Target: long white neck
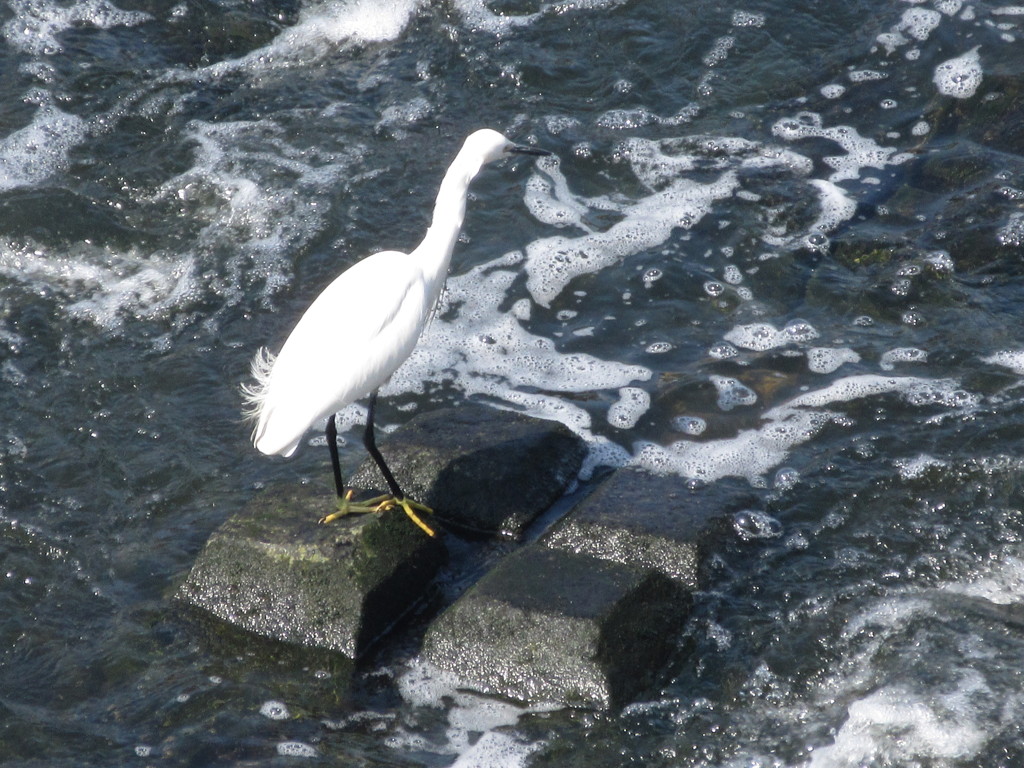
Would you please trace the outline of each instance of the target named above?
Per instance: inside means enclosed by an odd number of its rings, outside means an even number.
[[[463,149],[455,159],[444,176],[435,203],[432,222],[421,243],[411,254],[420,261],[428,285],[436,286],[436,293],[428,305],[432,307],[440,292],[465,215],[468,187],[482,167],[481,158],[474,153],[468,153]]]

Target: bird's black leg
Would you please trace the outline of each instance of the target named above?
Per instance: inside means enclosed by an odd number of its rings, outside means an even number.
[[[339,456],[337,444],[337,436],[336,415],[332,414],[327,421],[325,433],[328,447],[330,454],[335,485],[338,498],[341,499],[345,496]]]
[[[364,436],[364,445],[367,451],[380,470],[392,494],[396,500],[404,500],[405,496],[386,463],[375,442],[374,425],[374,419],[377,396],[376,389],[370,396],[369,400],[367,421]]]

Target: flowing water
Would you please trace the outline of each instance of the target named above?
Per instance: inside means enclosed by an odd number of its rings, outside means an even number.
[[[0,763],[89,765],[1012,766],[1024,763],[1024,461],[1024,287],[1024,100],[1024,6],[963,0],[510,1],[2,0],[0,29]],[[278,346],[303,308],[342,268],[375,249],[414,247],[425,228],[438,181],[465,134],[487,125],[556,153],[487,170],[476,182],[443,303],[415,354],[384,389],[378,416],[390,428],[427,409],[471,399],[562,421],[591,445],[581,483],[610,466],[634,465],[680,476],[707,493],[739,485],[762,499],[728,550],[715,556],[666,685],[616,713],[576,712],[487,700],[464,693],[406,647],[353,673],[337,660],[212,641],[168,599],[208,535],[270,481],[330,483],[321,437],[288,462],[263,458],[250,447],[238,390],[260,345]],[[356,437],[366,411],[357,404],[342,412],[349,470],[362,458]]]

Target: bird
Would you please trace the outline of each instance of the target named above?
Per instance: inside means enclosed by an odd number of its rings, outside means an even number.
[[[494,129],[480,129],[469,135],[444,175],[435,202],[432,221],[419,245],[408,254],[392,250],[379,251],[355,263],[332,281],[306,309],[275,356],[266,346],[259,349],[250,363],[254,383],[242,385],[245,415],[254,423],[251,441],[261,454],[291,457],[308,430],[326,417],[326,435],[338,501],[337,511],[320,519],[326,523],[352,513],[380,512],[399,506],[426,535],[437,534],[417,513],[432,513],[430,508],[406,497],[375,443],[374,418],[378,390],[410,355],[441,294],[453,251],[465,217],[469,185],[484,166],[512,155],[547,156],[550,151],[514,143]],[[369,398],[363,444],[388,484],[389,493],[363,502],[352,502],[353,490],[345,490],[338,456],[336,412],[365,397]]]

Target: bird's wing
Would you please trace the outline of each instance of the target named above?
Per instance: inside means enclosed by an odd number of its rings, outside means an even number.
[[[429,308],[421,269],[408,255],[397,252],[381,252],[362,260],[334,280],[303,314],[277,357],[257,399],[257,425],[253,438],[261,452],[291,454],[305,431],[318,420],[377,389],[412,352]]]

